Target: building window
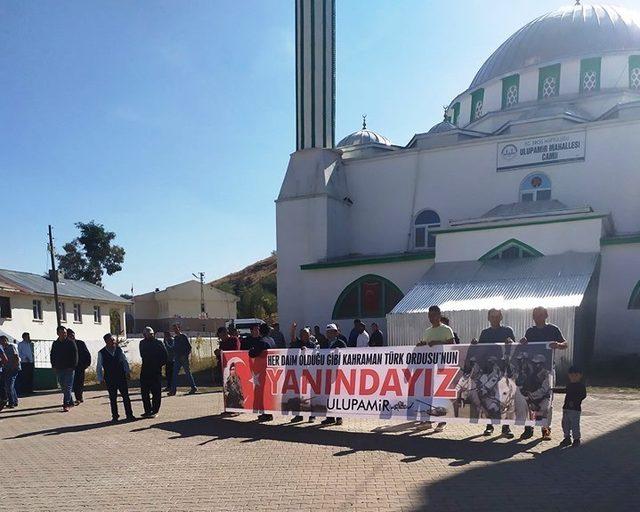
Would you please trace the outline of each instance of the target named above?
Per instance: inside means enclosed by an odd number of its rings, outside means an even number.
[[[597,57],[597,58],[584,59],[581,61],[580,82],[580,92],[583,93],[597,92],[600,88],[601,58]]]
[[[94,305],[93,307],[94,323],[99,324],[101,323],[101,309],[99,305]]]
[[[431,232],[431,230],[440,226],[440,217],[434,210],[424,210],[418,214],[414,222],[414,248],[422,248],[431,249],[435,248],[435,234]]]
[[[633,90],[640,91],[640,55],[629,56],[629,87]]]
[[[516,239],[510,239],[491,250],[478,259],[481,261],[496,260],[517,259],[544,256],[541,252],[530,246]]]
[[[74,321],[76,323],[82,323],[82,317],[81,304],[77,303],[74,303],[73,307]]]
[[[502,80],[502,109],[510,108],[518,104],[519,100],[519,75],[515,74]]]
[[[59,304],[60,318],[61,322],[65,322],[67,321],[66,312],[66,305],[64,302],[60,302]]]
[[[377,275],[366,275],[347,286],[340,295],[335,304],[332,316],[333,319],[376,318],[381,318],[391,311],[404,296],[400,289],[390,281]]]
[[[547,200],[551,200],[551,183],[548,177],[542,173],[535,173],[528,176],[522,181],[519,189],[521,202],[527,202]]]
[[[42,304],[41,300],[34,299],[32,304],[33,312],[33,320],[40,321],[44,320],[43,319]]]
[[[457,126],[458,124],[459,117],[460,111],[460,104],[461,103],[457,102],[452,106],[452,112],[453,110],[452,117],[452,123]]]
[[[5,319],[10,319],[12,318],[11,313],[11,309],[10,298],[8,297],[0,297],[0,318]]]
[[[638,281],[638,282],[635,286],[631,294],[628,305],[628,309],[633,309],[640,310],[640,281]]]
[[[471,116],[470,121],[472,122],[482,117],[483,113],[483,109],[484,89],[478,89],[472,94],[471,107]]]
[[[539,86],[538,99],[540,100],[555,97],[559,95],[560,79],[560,73],[561,69],[560,64],[556,64],[539,69]]]

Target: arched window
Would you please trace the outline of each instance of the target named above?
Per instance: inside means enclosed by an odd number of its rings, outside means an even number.
[[[525,202],[547,200],[551,199],[551,182],[545,174],[541,173],[535,173],[527,176],[521,183],[519,191],[520,191],[520,201]]]
[[[479,258],[480,261],[495,260],[515,259],[535,257],[544,256],[541,252],[530,246],[516,239],[510,239],[494,248]]]
[[[440,226],[440,217],[434,210],[422,210],[416,217],[414,223],[414,248],[426,248],[431,249],[435,248],[435,235],[429,231]]]
[[[639,281],[634,288],[631,294],[628,305],[628,309],[636,309],[640,310],[640,281]]]
[[[382,277],[370,274],[362,277],[348,285],[342,292],[336,301],[332,315],[332,319],[375,318],[381,318],[391,311],[404,296],[400,289],[390,281]]]

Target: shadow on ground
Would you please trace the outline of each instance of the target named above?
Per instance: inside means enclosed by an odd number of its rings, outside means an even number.
[[[506,510],[606,511],[610,512],[640,510],[640,420],[587,442],[577,448],[558,449],[556,441],[553,448],[538,454],[532,459],[510,461],[460,472],[451,477],[425,486],[423,490],[423,504],[415,510],[422,510],[431,506],[443,510]],[[458,498],[462,493],[467,499]],[[469,502],[469,496],[473,496],[473,502]]]
[[[398,433],[398,428],[393,435],[377,432],[352,432],[322,427],[318,424],[300,426],[240,421],[218,415],[187,419],[173,422],[158,423],[134,429],[134,433],[153,428],[167,431],[176,434],[169,439],[179,439],[197,436],[210,438],[204,440],[201,445],[226,439],[240,439],[244,442],[257,442],[261,440],[269,440],[336,447],[340,449],[333,456],[347,456],[355,453],[369,451],[384,451],[404,455],[402,462],[410,463],[426,458],[456,459],[449,464],[455,466],[464,465],[472,461],[494,462],[508,459],[519,453],[529,450],[540,442],[537,438],[528,442],[514,441],[495,443],[493,437],[485,442],[472,442],[477,436],[456,440],[432,436],[433,431],[416,431],[414,422],[403,424],[406,428]]]

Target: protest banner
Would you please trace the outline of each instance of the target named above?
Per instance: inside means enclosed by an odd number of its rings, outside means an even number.
[[[553,381],[553,350],[545,343],[532,343],[527,345],[511,344],[446,345],[433,348],[410,346],[377,347],[346,349],[311,349],[269,350],[252,359],[246,351],[222,352],[225,411],[344,417],[374,417],[382,419],[404,419],[475,423],[494,423],[547,426],[550,422]]]

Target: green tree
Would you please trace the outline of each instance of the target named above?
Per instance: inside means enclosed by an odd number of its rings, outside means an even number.
[[[74,225],[79,229],[81,235],[63,246],[64,254],[57,256],[60,268],[68,278],[87,281],[101,286],[104,272],[110,275],[122,270],[122,263],[124,262],[125,250],[121,247],[112,243],[116,236],[114,232],[107,231],[102,224],[97,224],[93,220],[87,223],[78,222]]]

